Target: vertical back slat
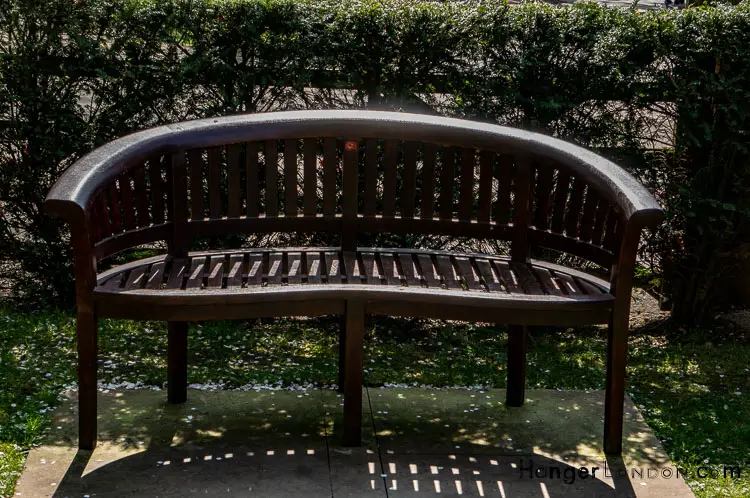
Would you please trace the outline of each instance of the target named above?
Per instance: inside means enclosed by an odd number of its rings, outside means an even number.
[[[540,164],[537,166],[538,176],[538,181],[536,191],[536,202],[533,225],[538,229],[546,230],[549,222],[549,210],[552,187],[553,169],[546,164]]]
[[[610,206],[608,210],[604,238],[602,244],[604,248],[614,252],[616,248],[617,230],[619,223],[619,217],[615,210]]]
[[[328,137],[324,139],[324,155],[323,159],[324,163],[323,188],[323,212],[324,216],[331,216],[335,215],[336,199],[337,159],[336,148],[336,139],[332,137]]]
[[[599,196],[589,187],[583,209],[583,213],[581,218],[579,238],[584,241],[590,241],[592,233],[596,213],[599,202]]]
[[[514,202],[513,225],[513,237],[511,245],[511,257],[514,262],[522,262],[526,261],[528,254],[528,229],[531,219],[530,199],[531,189],[531,166],[530,159],[526,156],[521,156],[517,158],[517,165],[516,188]]]
[[[278,173],[277,169],[278,153],[276,140],[267,140],[265,143],[264,153],[265,163],[265,184],[266,216],[275,217],[279,215],[278,188]]]
[[[124,173],[119,177],[118,181],[120,188],[122,203],[123,224],[125,231],[135,229],[135,215],[133,201],[133,195],[130,175]]]
[[[512,167],[512,162],[509,156],[502,154],[499,158],[499,169],[497,174],[498,182],[498,187],[494,221],[499,224],[507,224],[509,220],[510,194],[510,190]]]
[[[375,216],[376,212],[377,179],[378,173],[378,141],[375,139],[367,139],[365,142],[365,175],[364,198],[364,215],[370,217]]]
[[[137,210],[138,226],[145,227],[150,224],[149,207],[148,194],[145,176],[145,164],[136,168],[133,173],[134,177],[134,184]]]
[[[422,180],[421,197],[421,204],[420,217],[426,219],[432,219],[434,215],[435,183],[435,166],[438,147],[435,144],[425,143],[423,150]]]
[[[203,182],[203,167],[202,152],[198,149],[192,149],[188,155],[188,160],[190,164],[190,186],[191,208],[191,219],[198,220],[205,219]]]
[[[99,208],[101,215],[100,223],[101,227],[101,235],[103,239],[112,235],[111,226],[111,218],[109,213],[106,192],[102,192],[98,197]]]
[[[487,151],[480,151],[480,167],[479,184],[478,201],[477,218],[478,222],[489,222],[490,216],[492,188],[492,181],[494,153]]]
[[[591,242],[596,245],[600,245],[602,242],[602,236],[603,236],[606,218],[609,207],[608,203],[601,199],[598,206],[597,211],[595,218],[594,225]]]
[[[569,191],[570,176],[568,173],[558,170],[558,175],[555,187],[551,225],[551,231],[555,233],[562,233],[564,218]]]
[[[297,217],[297,140],[291,139],[285,141],[284,150],[284,158],[285,202],[284,208],[285,216],[290,217]]]
[[[358,141],[354,140],[345,141],[343,156],[343,218],[350,219],[356,218],[358,206],[358,170],[359,162]]]
[[[474,198],[473,191],[475,152],[473,149],[467,149],[465,148],[460,151],[461,157],[461,166],[460,189],[458,212],[458,218],[462,221],[467,221],[471,219]]]
[[[393,217],[395,214],[397,179],[398,141],[394,140],[385,140],[384,165],[383,194],[383,216]]]
[[[185,151],[180,151],[171,155],[171,162],[172,194],[171,192],[173,219],[173,234],[169,248],[170,255],[180,258],[187,256],[187,235],[186,224],[188,219],[187,182],[187,175],[185,161]]]
[[[162,176],[162,165],[161,158],[153,158],[149,163],[149,177],[151,186],[152,200],[152,215],[154,224],[159,224],[164,223],[165,206],[164,197],[164,186]]]
[[[246,173],[246,192],[247,196],[246,207],[247,216],[252,217],[257,217],[259,213],[259,193],[258,170],[259,163],[258,158],[259,147],[258,143],[248,143],[246,146],[245,165]]]
[[[578,237],[579,220],[581,213],[585,184],[583,180],[579,178],[575,178],[565,218],[565,235],[574,238]]]
[[[209,201],[209,214],[210,218],[215,219],[221,217],[221,192],[222,188],[221,183],[221,148],[214,147],[208,150],[208,179]]]
[[[403,183],[402,200],[401,215],[405,218],[413,218],[415,213],[416,193],[416,171],[417,149],[417,144],[413,142],[408,142],[404,144],[403,160],[404,164],[403,175]]]
[[[240,150],[241,148],[239,144],[230,144],[227,150],[227,163],[228,167],[227,178],[227,190],[228,198],[227,213],[229,217],[239,217],[241,212],[241,198],[240,157]]]
[[[454,204],[453,191],[455,172],[455,147],[445,147],[443,153],[442,170],[440,176],[440,218],[450,220],[453,216]]]
[[[317,190],[317,141],[313,138],[306,138],[303,143],[304,165],[304,212],[305,216],[315,216],[317,211],[317,201],[318,197]]]
[[[111,230],[114,235],[122,231],[121,222],[120,205],[119,194],[116,183],[112,181],[108,188],[108,193],[109,197],[108,202],[110,209]]]

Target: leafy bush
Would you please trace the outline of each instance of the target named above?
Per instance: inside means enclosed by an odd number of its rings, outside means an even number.
[[[668,210],[669,220],[643,245],[642,264],[674,304],[675,316],[682,320],[701,319],[727,296],[721,294],[748,244],[746,80],[748,70],[742,59],[750,53],[749,9],[746,5],[649,12],[606,8],[589,2],[563,7],[535,4],[511,6],[501,2],[434,2],[355,0],[234,0],[152,0],[9,0],[0,5],[0,119],[2,123],[0,146],[0,260],[13,267],[13,295],[63,303],[72,297],[68,251],[62,226],[41,213],[43,196],[63,169],[94,146],[131,131],[176,120],[235,113],[304,108],[383,108],[437,113],[528,128],[576,142],[619,161],[656,192]]]

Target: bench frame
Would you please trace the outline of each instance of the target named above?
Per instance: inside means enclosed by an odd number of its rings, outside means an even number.
[[[314,231],[340,233],[342,251],[357,250],[357,232],[404,232],[501,239],[510,242],[510,261],[527,264],[531,245],[556,249],[612,268],[607,288],[613,297],[606,312],[582,309],[578,314],[559,307],[545,310],[545,296],[504,305],[509,325],[508,406],[520,406],[524,402],[526,325],[552,324],[608,323],[604,450],[608,455],[621,453],[628,326],[633,277],[641,231],[659,225],[664,213],[649,192],[619,166],[577,146],[538,134],[499,126],[431,116],[367,111],[297,111],[197,120],[150,129],[110,142],[80,159],[64,173],[47,196],[45,211],[66,220],[70,226],[76,286],[79,406],[79,448],[92,450],[96,443],[96,423],[98,316],[116,316],[117,299],[109,303],[94,291],[105,275],[97,275],[97,262],[114,253],[153,241],[166,240],[169,258],[186,258],[191,238],[234,233]],[[382,290],[382,296],[354,289],[331,290],[318,301],[289,286],[288,294],[299,294],[297,304],[267,302],[262,293],[246,294],[245,303],[264,301],[262,306],[249,307],[223,318],[333,314],[343,315],[340,339],[340,381],[345,393],[344,443],[358,445],[360,437],[363,338],[366,313],[479,320],[504,318],[489,300],[484,309],[456,295],[447,311],[436,313],[433,304],[403,306],[397,298],[399,290]],[[264,143],[266,157],[277,154],[278,139],[289,148],[304,140],[305,185],[318,167],[318,155],[306,153],[318,137],[322,141],[323,196],[306,189],[302,203],[295,197],[297,161],[284,159],[283,170],[296,172],[285,177],[285,211],[279,212],[278,189],[265,188],[266,213],[257,212],[257,179],[247,172],[246,213],[241,213],[237,168],[239,143]],[[186,401],[188,320],[221,319],[221,306],[181,315],[178,304],[168,319],[168,399],[172,404]],[[441,180],[439,213],[429,195],[422,196],[419,217],[414,213],[415,143],[425,143],[424,165],[439,145],[446,162],[455,161],[457,149],[461,159]],[[190,156],[197,149],[208,149],[208,216],[191,216],[188,211],[205,213],[202,194],[189,196],[187,163],[203,164],[200,155]],[[367,150],[383,150],[384,169],[382,207],[375,208],[374,162],[365,157],[364,200],[359,204],[360,145]],[[219,165],[222,157],[216,151],[225,146],[229,172],[228,213],[222,213]],[[399,215],[395,212],[398,147],[403,147],[404,192]],[[266,161],[265,185],[277,184],[278,162]],[[494,199],[512,198],[513,212],[492,213]],[[495,165],[509,157],[513,165],[497,179]],[[339,207],[335,177],[339,162],[343,163]],[[477,201],[472,188],[476,161],[480,170]],[[435,184],[427,172],[422,187]],[[152,180],[149,192],[144,186],[147,173]],[[461,186],[454,204],[455,180]]]

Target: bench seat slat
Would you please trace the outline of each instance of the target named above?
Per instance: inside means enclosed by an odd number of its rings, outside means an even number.
[[[460,289],[461,285],[449,256],[441,255],[437,255],[437,266],[443,282],[447,289]]]
[[[227,271],[227,288],[238,288],[242,287],[243,273],[243,265],[244,259],[241,254],[232,254],[229,259],[229,263]]]
[[[401,279],[392,254],[386,253],[378,253],[381,262],[385,278],[388,285],[399,285]]]
[[[222,287],[224,272],[224,256],[217,255],[210,258],[209,269],[207,275],[207,288],[217,289]]]
[[[322,270],[320,253],[316,251],[314,252],[305,252],[307,282],[311,284],[316,284],[321,283]]]
[[[480,283],[479,278],[472,267],[470,260],[466,257],[455,257],[456,264],[458,268],[461,280],[468,290],[483,290]]]
[[[381,284],[381,276],[377,265],[375,253],[370,252],[366,252],[361,254],[362,266],[363,266],[362,271],[364,277],[367,284]]]
[[[283,254],[279,252],[275,252],[268,255],[267,265],[263,276],[268,285],[277,285],[282,283],[282,264]]]
[[[287,266],[284,273],[289,284],[300,284],[302,281],[302,253],[298,252],[289,252],[287,255]]]
[[[341,262],[338,253],[330,252],[325,253],[327,283],[341,283],[342,280],[341,275]]]
[[[488,291],[493,292],[499,292],[503,290],[499,279],[493,270],[489,261],[485,259],[481,259],[475,258],[475,263],[479,271],[482,282],[486,286]]]
[[[431,257],[427,254],[417,254],[417,257],[420,268],[420,272],[423,281],[428,288],[440,288],[441,285],[439,273],[435,267]]]
[[[408,286],[419,286],[420,284],[419,274],[416,270],[414,262],[411,254],[398,253],[398,257],[402,272],[402,277]]]

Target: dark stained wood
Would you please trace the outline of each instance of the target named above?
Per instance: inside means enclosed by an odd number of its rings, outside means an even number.
[[[358,264],[358,260],[356,252],[352,251],[342,251],[344,273],[347,283],[353,284],[362,282],[361,273]]]
[[[160,224],[164,222],[165,208],[164,192],[165,194],[164,184],[162,176],[162,166],[161,157],[157,158],[152,158],[149,162],[149,181],[151,186],[152,200],[152,216],[154,224]]]
[[[401,269],[400,273],[404,283],[409,286],[420,286],[420,279],[418,271],[416,271],[414,261],[411,254],[398,253],[398,259]]]
[[[579,238],[584,241],[590,241],[592,237],[592,233],[594,228],[594,222],[600,198],[592,188],[588,188],[587,192],[580,224]]]
[[[504,261],[499,261],[493,260],[492,264],[496,271],[496,272],[504,287],[508,292],[513,294],[524,293],[524,289],[521,287],[518,276],[512,272],[511,268],[508,262]]]
[[[305,270],[307,277],[307,282],[311,284],[316,284],[321,283],[322,271],[325,262],[321,265],[321,254],[316,251],[305,252],[306,267]]]
[[[536,228],[544,230],[548,228],[549,220],[550,202],[552,186],[553,172],[552,168],[544,163],[537,164],[538,178],[537,188],[535,189],[536,203],[534,213],[534,219],[533,223]]]
[[[209,216],[214,219],[219,218],[221,214],[222,201],[221,196],[222,191],[221,178],[221,148],[212,148],[208,150],[208,178],[209,200]]]
[[[336,209],[337,178],[338,160],[336,150],[336,139],[328,137],[324,139],[323,176],[323,212],[324,216],[334,216]]]
[[[188,219],[188,204],[187,194],[188,183],[184,151],[179,151],[171,156],[171,165],[172,193],[171,197],[173,218],[172,229],[168,250],[169,254],[175,257],[182,258],[187,256],[189,236],[186,227]]]
[[[545,294],[539,283],[527,264],[522,262],[511,262],[510,265],[511,270],[517,275],[518,279],[519,285],[524,292],[528,294]]]
[[[416,254],[417,260],[418,261],[423,284],[430,288],[435,288],[439,289],[441,286],[440,276],[430,255],[428,254]]]
[[[151,266],[145,286],[146,289],[157,290],[162,288],[162,284],[164,279],[164,274],[165,266],[164,262],[157,262]]]
[[[474,259],[475,263],[479,271],[479,275],[482,283],[490,292],[501,292],[502,290],[501,282],[493,270],[489,261],[485,259]]]
[[[435,183],[435,167],[438,148],[436,144],[425,143],[423,149],[422,181],[421,184],[421,204],[420,217],[424,219],[432,219],[434,215]]]
[[[499,224],[505,224],[509,222],[510,202],[511,174],[512,174],[512,158],[507,155],[499,155],[498,183],[497,198],[494,216],[494,221]]]
[[[480,163],[479,189],[478,196],[477,221],[481,223],[489,222],[491,209],[493,170],[495,154],[489,151],[480,151],[480,155],[479,159]]]
[[[553,277],[549,270],[542,268],[532,268],[533,273],[534,273],[541,284],[543,288],[545,293],[555,295],[565,295],[559,283]]]
[[[168,369],[168,402],[174,404],[184,403],[187,399],[187,362],[188,344],[187,340],[188,328],[187,322],[181,321],[170,321],[168,324],[168,357],[167,361]]]
[[[136,227],[135,216],[135,210],[130,175],[124,174],[118,178],[118,183],[120,188],[123,225],[125,231],[134,229]]]
[[[101,228],[101,237],[106,238],[112,235],[110,216],[108,205],[107,198],[104,192],[99,197],[99,208],[98,206],[100,221],[99,223]]]
[[[120,198],[116,183],[112,182],[108,187],[108,203],[110,215],[110,225],[112,234],[117,234],[122,231],[120,207]]]
[[[464,287],[470,290],[482,290],[480,281],[478,276],[474,271],[469,258],[463,257],[455,257],[454,260]]]
[[[378,172],[378,140],[369,138],[365,142],[365,174],[364,201],[363,212],[365,216],[375,216],[376,212],[376,200]]]
[[[191,210],[190,217],[194,220],[200,220],[205,218],[204,198],[203,165],[202,151],[198,149],[193,149],[188,152],[188,160],[190,167],[190,192]]]
[[[444,147],[442,157],[442,168],[440,174],[440,193],[439,202],[441,219],[453,219],[454,204],[453,189],[454,191],[455,164],[455,147]]]
[[[230,217],[239,217],[241,214],[241,188],[240,165],[240,160],[241,148],[240,144],[232,144],[227,147],[227,195],[228,199],[227,208],[227,215]]]
[[[592,244],[596,245],[600,245],[602,242],[607,214],[609,207],[608,203],[603,200],[601,200],[598,205],[593,228],[591,239]]]
[[[268,254],[267,268],[264,274],[264,280],[269,285],[279,285],[282,281],[282,260],[283,256],[282,253],[275,252]]]
[[[206,281],[207,279],[206,288],[219,289],[222,287],[224,273],[224,264],[226,258],[222,255],[218,255],[210,257],[208,271],[206,275]]]
[[[259,213],[260,196],[259,191],[259,177],[258,173],[259,163],[258,157],[259,147],[258,143],[246,143],[245,165],[246,173],[246,193],[247,197],[246,206],[246,212],[248,217],[257,217]]]
[[[436,265],[442,281],[447,289],[460,289],[461,285],[454,268],[450,256],[438,255],[436,258]]]
[[[359,153],[358,149],[359,145],[357,140],[349,140],[345,142],[343,156],[343,190],[342,197],[343,210],[342,214],[343,218],[341,237],[341,245],[343,250],[348,251],[352,251],[356,250],[356,220],[358,209],[359,171]]]
[[[585,294],[590,295],[597,295],[602,294],[603,291],[598,287],[594,285],[583,279],[576,278],[575,281],[578,285],[579,288],[583,290]]]
[[[461,160],[461,175],[459,185],[460,191],[459,195],[458,218],[465,221],[471,219],[472,215],[474,199],[474,184],[475,150],[465,148],[460,150]]]
[[[566,205],[569,194],[570,175],[568,173],[558,170],[557,179],[555,183],[555,187],[551,225],[551,231],[555,233],[563,233]]]
[[[278,153],[276,140],[266,140],[264,149],[265,171],[265,195],[266,207],[265,214],[269,217],[277,217],[279,213],[278,182]]]
[[[172,261],[168,279],[166,283],[166,288],[177,289],[182,289],[184,279],[187,278],[187,274],[190,270],[188,258],[174,258]]]
[[[338,253],[327,252],[324,254],[325,262],[325,269],[326,281],[329,283],[341,283],[342,279],[342,272],[340,259]]]
[[[247,275],[246,282],[248,287],[261,285],[264,274],[263,263],[263,254],[252,253],[248,255]]]
[[[285,191],[285,216],[297,216],[298,212],[297,199],[297,140],[286,140],[284,146],[284,169]]]
[[[129,290],[140,289],[144,286],[147,279],[147,272],[146,274],[147,267],[143,266],[133,269],[129,274],[124,286],[124,290]]]
[[[606,225],[604,237],[602,244],[603,247],[612,251],[616,250],[617,242],[617,230],[619,223],[619,217],[613,208],[610,207],[607,214],[606,221]]]
[[[186,284],[186,289],[201,289],[204,282],[204,276],[206,268],[206,257],[194,257],[191,262],[191,263]]]
[[[394,217],[396,210],[397,171],[398,151],[398,141],[394,140],[386,140],[384,152],[384,169],[383,184],[382,201],[383,205],[381,214],[385,217]]]
[[[378,255],[386,282],[389,285],[399,285],[401,279],[393,255],[389,253],[378,253]]]
[[[415,214],[416,198],[416,171],[417,149],[417,144],[413,142],[406,142],[403,147],[403,161],[404,165],[403,172],[403,187],[401,199],[401,216],[405,218],[413,218]]]
[[[303,186],[304,190],[304,214],[307,216],[312,216],[316,214],[317,210],[318,197],[317,152],[317,140],[313,138],[305,138],[303,142],[304,168],[304,182]]]
[[[232,254],[229,259],[229,263],[227,271],[227,288],[241,288],[243,279],[243,257],[239,254]],[[260,270],[256,268],[255,271],[259,276]]]
[[[289,284],[300,284],[302,281],[302,252],[286,252],[286,262],[284,272],[284,276]]]
[[[362,380],[363,344],[365,312],[364,303],[358,300],[347,300],[345,316],[344,393],[344,429],[343,446],[357,446],[361,445],[362,418]]]
[[[140,227],[144,227],[150,225],[149,206],[148,193],[145,176],[145,165],[141,165],[133,170],[134,182],[134,192],[136,201],[138,225]]]
[[[529,246],[528,239],[528,229],[531,219],[531,200],[530,196],[531,182],[531,166],[529,156],[521,156],[516,160],[517,166],[516,185],[514,202],[513,227],[513,237],[511,247],[511,257],[513,261],[520,262],[524,262],[528,257]]]
[[[363,275],[367,284],[381,284],[381,277],[377,262],[375,253],[366,252],[364,253],[360,253],[360,261]]]
[[[575,296],[579,296],[584,294],[580,287],[573,277],[563,272],[556,272],[555,270],[554,275],[555,277],[561,285],[562,290],[566,295]]]
[[[578,238],[579,223],[582,207],[584,191],[586,184],[581,178],[574,178],[573,187],[571,192],[567,210],[565,217],[565,235],[572,238]]]

